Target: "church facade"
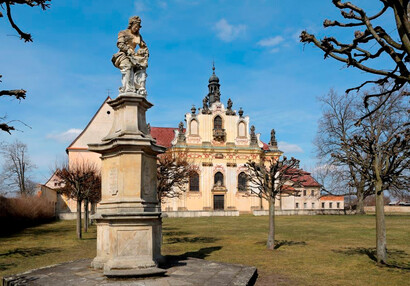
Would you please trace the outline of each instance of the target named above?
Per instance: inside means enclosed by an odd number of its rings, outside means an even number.
[[[222,103],[219,80],[214,69],[208,83],[208,95],[203,99],[201,108],[192,107],[190,111],[184,117],[185,125],[181,122],[178,128],[149,127],[151,136],[156,140],[158,145],[167,146],[167,151],[177,155],[183,154],[195,168],[195,172],[190,175],[186,192],[179,198],[165,198],[162,204],[162,211],[223,211],[234,210],[244,213],[262,209],[268,209],[267,202],[255,195],[249,195],[247,191],[246,173],[247,169],[244,164],[250,160],[258,162],[262,156],[278,158],[284,154],[278,148],[274,131],[272,130],[270,143],[266,144],[260,140],[260,134],[255,134],[255,128],[251,123],[249,116],[245,115],[242,109],[234,110],[232,100],[228,99],[226,105]],[[85,161],[101,165],[99,154],[88,151],[88,143],[94,143],[107,135],[112,125],[113,119],[113,109],[106,103],[110,100],[109,96],[101,106],[80,135],[66,149],[70,165]],[[304,209],[309,210],[344,209],[343,197],[321,197],[320,186],[308,172],[304,172],[301,185],[296,188],[296,196],[283,195],[276,203],[276,209],[291,210]],[[75,204],[63,198],[67,210],[75,211]],[[52,177],[46,185],[53,188]]]

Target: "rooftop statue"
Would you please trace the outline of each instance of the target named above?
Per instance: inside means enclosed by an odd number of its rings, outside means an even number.
[[[147,94],[145,86],[147,76],[146,71],[148,64],[149,51],[139,32],[141,27],[141,20],[139,16],[134,16],[129,19],[129,23],[127,29],[119,32],[118,37],[117,46],[120,51],[113,55],[112,60],[114,66],[120,69],[122,74],[122,85],[119,89],[120,93],[132,92],[144,96]],[[137,46],[139,47],[137,51],[135,51]]]

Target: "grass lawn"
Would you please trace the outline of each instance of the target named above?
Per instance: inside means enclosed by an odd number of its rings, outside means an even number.
[[[265,249],[268,221],[268,217],[254,217],[249,215],[237,217],[187,218],[164,219],[163,228],[164,241],[162,251],[164,255],[179,255],[184,254],[209,260],[257,266],[259,274],[257,285],[271,285],[276,282],[280,285],[410,285],[410,216],[386,216],[389,265],[381,267],[374,262],[375,244],[375,217],[371,215],[363,216],[290,216],[276,217],[278,248],[272,252]],[[95,254],[95,227],[80,241],[75,238],[75,221],[61,221],[27,229],[10,237],[0,237],[0,277],[47,265],[83,258],[93,258]]]

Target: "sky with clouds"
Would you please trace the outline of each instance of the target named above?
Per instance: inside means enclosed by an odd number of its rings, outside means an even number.
[[[301,159],[301,166],[312,166],[315,162],[312,141],[315,135],[321,108],[316,98],[325,94],[332,88],[340,93],[370,77],[331,59],[324,60],[321,52],[316,48],[299,43],[298,35],[304,29],[321,37],[334,33],[336,29],[324,30],[321,25],[324,19],[342,19],[330,0],[317,0],[306,3],[299,0],[206,1],[196,0],[137,0],[107,1],[53,0],[50,9],[43,11],[39,8],[13,7],[14,18],[22,30],[32,34],[34,43],[25,43],[20,40],[5,18],[0,18],[0,58],[3,89],[23,88],[27,90],[27,99],[20,102],[9,98],[0,98],[0,116],[7,115],[8,120],[19,119],[31,128],[15,121],[15,126],[20,130],[10,135],[0,132],[0,141],[10,142],[17,139],[27,144],[32,161],[38,166],[33,177],[39,182],[46,182],[56,161],[65,160],[65,149],[86,125],[108,94],[115,98],[120,82],[120,73],[111,63],[112,54],[117,52],[116,43],[117,33],[126,28],[129,16],[138,15],[143,19],[141,33],[150,50],[147,86],[148,98],[155,106],[147,112],[147,120],[154,126],[170,127],[178,125],[194,103],[199,108],[205,95],[213,61],[221,84],[221,101],[225,102],[231,97],[235,109],[243,108],[263,141],[268,142],[271,128],[275,128],[280,149],[288,155]],[[354,30],[335,32],[344,40],[352,39]],[[366,7],[375,1],[355,1]]]

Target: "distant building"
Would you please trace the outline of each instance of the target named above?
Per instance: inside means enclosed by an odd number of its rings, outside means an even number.
[[[186,211],[237,210],[241,212],[250,212],[257,209],[268,208],[267,202],[256,196],[245,196],[246,169],[245,164],[248,160],[259,161],[262,155],[277,158],[283,154],[278,148],[275,140],[271,140],[268,145],[260,140],[260,134],[256,134],[250,123],[250,118],[244,114],[242,108],[238,110],[232,109],[234,103],[229,99],[226,107],[221,101],[220,84],[214,70],[208,85],[208,95],[203,99],[201,108],[192,107],[190,112],[185,114],[184,119],[186,126],[181,125],[177,128],[151,127],[151,136],[156,139],[158,145],[166,146],[169,152],[178,153],[185,153],[191,162],[197,166],[197,172],[192,174],[190,178],[187,192],[180,198],[166,199],[162,205],[163,211]],[[79,136],[68,146],[67,151],[70,165],[86,160],[100,165],[99,154],[88,151],[88,144],[97,142],[107,135],[112,125],[113,117],[113,109],[106,103],[110,100],[108,96]],[[305,171],[300,186],[294,189],[299,192],[297,196],[283,195],[276,203],[276,209],[287,210],[304,209],[308,210],[335,209],[344,209],[343,197],[320,197],[320,185],[309,173]],[[75,211],[76,205],[68,200],[63,200],[71,211]],[[46,185],[54,189],[52,178]]]

